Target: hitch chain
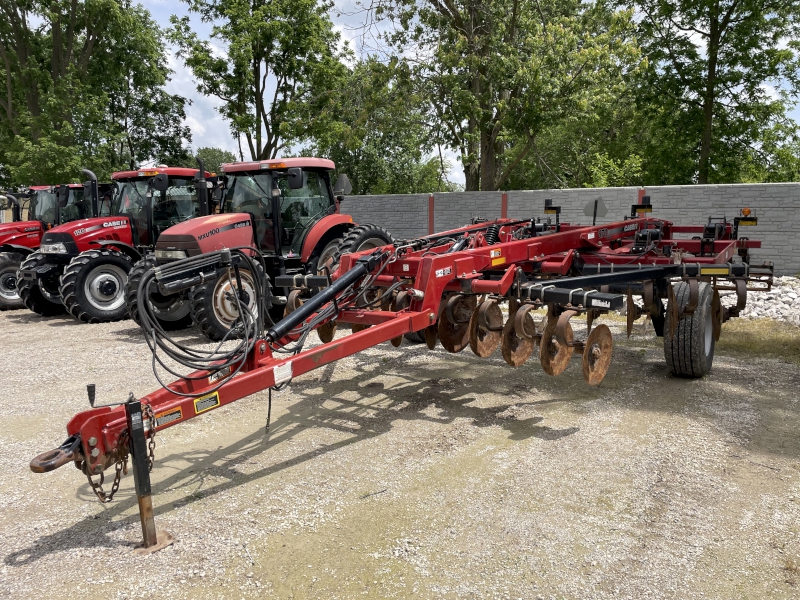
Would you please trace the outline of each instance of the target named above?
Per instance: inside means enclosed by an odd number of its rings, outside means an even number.
[[[108,503],[112,501],[119,488],[122,474],[127,474],[127,466],[129,454],[128,443],[129,434],[127,428],[120,433],[117,448],[117,460],[115,464],[115,475],[110,492],[106,494],[103,489],[104,477],[103,471],[99,475],[99,479],[96,483],[92,478],[91,474],[86,473],[88,481],[93,491],[101,503]],[[151,472],[154,464],[155,437],[156,433],[155,429],[156,423],[155,417],[152,408],[149,404],[143,404],[143,410],[144,416],[148,419],[149,423],[148,440],[148,470]]]

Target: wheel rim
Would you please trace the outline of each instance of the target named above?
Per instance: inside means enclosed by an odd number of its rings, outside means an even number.
[[[39,290],[41,291],[43,297],[50,302],[56,304],[61,304],[60,296],[57,290],[51,290],[45,280],[40,279],[38,283]]]
[[[713,315],[710,307],[706,310],[705,319],[705,329],[704,333],[705,351],[705,356],[709,356],[710,354],[713,342]]]
[[[322,251],[317,262],[317,275],[322,275],[326,272],[321,268],[326,266],[331,267],[335,254],[341,239],[337,239],[327,245]],[[328,265],[329,261],[331,265]]]
[[[184,296],[178,295],[165,296],[159,293],[151,293],[148,300],[158,318],[167,321],[176,321],[184,317],[189,314],[191,308],[190,304]]]
[[[383,238],[377,237],[373,237],[367,239],[362,242],[354,252],[356,252],[382,247],[388,244]]]
[[[15,274],[10,271],[0,273],[0,297],[10,301],[18,300],[19,296],[17,288],[17,282]]]
[[[228,295],[234,293],[234,286],[231,281],[235,282],[235,278],[225,276],[218,281],[215,287],[213,297],[213,308],[215,316],[225,326],[230,327],[239,317],[239,312],[235,300],[229,299]],[[240,274],[242,286],[242,290],[246,295],[246,300],[245,304],[254,317],[258,317],[258,311],[256,305],[256,289],[252,275],[249,271],[244,270],[240,270]]]
[[[127,279],[127,273],[121,268],[115,265],[100,265],[90,272],[84,284],[84,291],[87,301],[95,308],[102,311],[112,311],[121,307],[124,303],[124,286]]]

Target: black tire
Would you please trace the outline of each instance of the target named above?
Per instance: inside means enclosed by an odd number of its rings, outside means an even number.
[[[25,307],[17,288],[17,272],[25,256],[19,253],[4,252],[0,254],[0,311],[20,309]]]
[[[189,291],[189,301],[191,308],[191,314],[193,321],[206,337],[213,341],[220,341],[229,333],[238,313],[225,298],[224,294],[232,286],[226,272],[215,281],[196,286]],[[247,304],[252,310],[255,306],[255,294],[253,288],[259,280],[261,286],[270,294],[269,282],[264,273],[263,267],[256,260],[257,270],[256,277],[251,273],[249,265],[243,264],[239,266],[242,285],[247,295]],[[229,340],[236,335],[228,335]]]
[[[184,329],[192,325],[191,307],[186,294],[177,294],[165,297],[157,292],[151,292],[150,297],[152,311],[161,327],[167,331]],[[129,273],[127,282],[125,286],[125,301],[129,315],[133,321],[140,325],[139,314],[139,301],[138,288],[144,273],[158,265],[156,258],[152,254],[134,264]]]
[[[339,237],[335,237],[316,249],[306,265],[306,273],[311,275],[324,274],[324,272],[319,274],[318,267],[330,262],[329,266],[331,271],[335,270],[335,265],[334,261],[337,260],[337,252],[342,243],[343,238]]]
[[[674,336],[670,339],[671,311],[667,308],[664,329],[664,351],[666,363],[673,374],[683,377],[700,378],[709,372],[713,363],[715,344],[713,333],[713,319],[712,306],[713,288],[709,283],[700,282],[699,286],[697,307],[692,315],[686,315],[675,324]],[[688,282],[681,282],[675,288],[675,299],[679,315],[689,302],[690,290]]]
[[[339,263],[340,258],[343,254],[355,252],[383,246],[395,242],[392,234],[385,229],[375,224],[363,224],[355,227],[348,231],[339,245],[334,256],[335,265]]]
[[[60,291],[62,302],[68,312],[81,321],[89,323],[98,323],[118,321],[128,317],[128,310],[125,301],[124,289],[132,266],[132,260],[128,255],[114,250],[103,249],[85,251],[72,259],[61,277]]]
[[[64,306],[60,301],[56,303],[48,299],[43,293],[36,280],[25,280],[21,279],[18,271],[17,278],[17,287],[20,297],[24,304],[28,309],[42,316],[55,316],[63,314],[67,311]],[[20,270],[38,267],[44,264],[48,261],[48,257],[40,252],[34,252],[24,259],[20,265]]]

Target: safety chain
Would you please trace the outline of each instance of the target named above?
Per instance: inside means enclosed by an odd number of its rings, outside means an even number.
[[[154,456],[154,452],[156,444],[155,440],[156,432],[156,419],[151,405],[142,403],[142,408],[143,416],[148,419],[149,423],[148,432],[148,469],[151,473],[153,467],[155,458]]]
[[[110,492],[106,494],[103,489],[104,477],[104,472],[99,473],[99,482],[94,481],[91,474],[87,473],[87,478],[93,491],[101,503],[108,503],[112,501],[114,496],[119,488],[121,477],[123,473],[127,473],[127,465],[129,452],[127,444],[128,430],[124,429],[120,434],[117,447],[117,460],[115,464],[115,475]]]
[[[128,440],[129,436],[128,430],[124,429],[120,434],[117,445],[117,460],[115,464],[115,477],[110,491],[107,495],[103,490],[104,472],[99,473],[99,479],[96,483],[92,478],[92,475],[87,473],[87,478],[93,491],[101,503],[110,503],[119,488],[122,474],[127,474],[127,466],[129,454]],[[148,404],[143,404],[142,412],[144,417],[149,420],[148,433],[148,470],[152,471],[154,463],[154,458],[156,427],[156,420],[152,407]]]

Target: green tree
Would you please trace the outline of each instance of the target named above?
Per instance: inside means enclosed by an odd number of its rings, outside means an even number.
[[[218,148],[206,147],[202,147],[197,150],[196,158],[203,160],[204,162],[205,169],[210,172],[214,172],[219,173],[221,164],[235,162],[236,158],[234,154],[228,151]]]
[[[501,188],[535,147],[537,138],[546,125],[581,110],[591,96],[617,86],[623,74],[637,62],[637,50],[629,40],[630,14],[610,12],[602,2],[584,2],[580,0],[541,0],[534,2],[515,0],[377,0],[376,11],[379,17],[394,20],[400,27],[390,40],[412,57],[415,77],[430,100],[431,119],[448,146],[459,154],[464,170],[467,190],[493,190]]]
[[[0,80],[5,84],[0,99],[0,162],[6,166],[13,183],[63,183],[80,177],[80,166],[90,167],[101,177],[107,177],[111,171],[146,159],[178,154],[190,132],[182,126],[184,99],[164,93],[163,86],[169,73],[158,28],[143,8],[131,6],[129,0],[6,0],[0,4]]]
[[[339,39],[327,14],[330,4],[315,0],[185,0],[204,22],[213,23],[211,39],[224,46],[224,53],[216,51],[209,41],[201,38],[191,30],[188,18],[173,17],[170,38],[178,47],[178,55],[184,59],[198,81],[198,91],[222,99],[220,113],[229,123],[234,137],[245,135],[252,160],[274,158],[294,142],[307,140],[329,125],[330,112],[339,82],[345,71],[338,48]]]
[[[649,68],[641,86],[641,99],[650,123],[657,124],[665,136],[659,143],[661,156],[652,172],[663,170],[666,176],[653,183],[700,183],[738,181],[743,167],[742,157],[752,157],[751,148],[760,144],[762,133],[781,123],[792,128],[786,117],[790,97],[797,94],[800,83],[800,64],[797,53],[800,18],[800,0],[623,0],[623,4],[636,8],[638,16],[638,38],[649,61]],[[671,165],[677,157],[682,169],[675,173]],[[657,156],[659,148],[650,147]]]
[[[340,173],[347,173],[355,194],[374,194],[450,191],[454,188],[446,179],[445,175],[450,166],[437,159],[429,158],[433,148],[425,118],[425,103],[411,85],[410,72],[406,64],[395,59],[384,65],[373,57],[357,63],[348,73],[336,96],[335,105],[331,112],[330,126],[315,135],[311,151],[334,160]]]

